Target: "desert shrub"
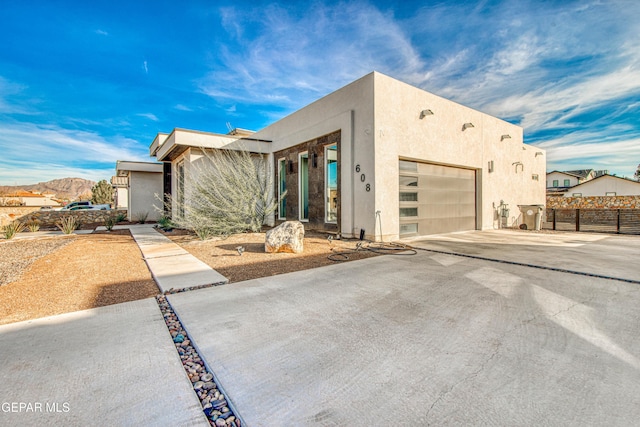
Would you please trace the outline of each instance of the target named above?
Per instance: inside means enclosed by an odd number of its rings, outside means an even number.
[[[25,224],[18,221],[14,221],[9,224],[3,227],[2,231],[6,239],[12,239],[16,234],[21,232],[25,227]]]
[[[265,156],[251,153],[243,149],[235,150],[225,149],[207,150],[203,149],[203,161],[191,164],[189,169],[185,171],[186,176],[179,176],[178,191],[176,196],[167,196],[169,202],[165,204],[165,209],[169,211],[173,207],[173,223],[180,227],[194,231],[198,236],[225,235],[247,231],[259,231],[266,220],[277,208],[277,202],[273,196],[273,178],[269,162]],[[187,191],[182,189],[187,179],[189,184]]]
[[[173,224],[170,217],[163,215],[157,221],[158,226],[163,229],[168,229],[173,228]]]
[[[117,214],[115,218],[117,224],[118,223],[125,221],[127,219],[127,215],[125,213],[121,212],[120,212],[118,213]]]
[[[35,232],[39,231],[40,227],[40,221],[34,218],[29,221],[28,221],[26,225],[31,232]]]
[[[107,231],[111,231],[113,228],[117,223],[117,217],[112,215],[107,215],[104,220],[104,225],[107,230]]]
[[[138,212],[134,214],[135,221],[141,224],[144,224],[146,221],[148,217],[149,213],[145,211],[143,212]]]
[[[73,216],[65,216],[60,219],[56,224],[57,227],[66,234],[70,234],[78,228],[80,224],[77,219]]]
[[[206,240],[212,237],[214,234],[213,230],[210,229],[206,227],[197,227],[192,230],[200,240]]]

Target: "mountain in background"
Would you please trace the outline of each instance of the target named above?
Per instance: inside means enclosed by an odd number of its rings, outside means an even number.
[[[71,200],[79,198],[79,196],[83,195],[91,194],[91,189],[97,183],[93,181],[80,178],[62,178],[36,184],[13,186],[0,186],[0,194],[5,194],[14,192],[18,190],[23,190],[39,192],[46,192],[55,193],[57,198],[62,199],[67,199]]]

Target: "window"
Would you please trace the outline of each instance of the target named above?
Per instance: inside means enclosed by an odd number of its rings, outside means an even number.
[[[337,148],[337,144],[332,144],[325,147],[324,153],[325,157],[325,222],[330,223],[337,223],[338,186],[338,169]]]
[[[552,186],[554,187],[558,187],[558,185],[559,181],[557,180],[553,180],[553,182]]]
[[[402,202],[417,202],[418,200],[418,193],[416,192],[400,192],[400,197],[399,201]]]
[[[309,170],[309,159],[308,152],[299,153],[299,171],[298,169],[299,177],[299,219],[302,221],[309,221],[309,184],[308,180]]]
[[[400,227],[400,233],[401,235],[412,234],[417,234],[418,232],[418,224],[416,223],[412,223],[408,224],[401,224]]]
[[[418,208],[416,207],[407,208],[401,207],[400,210],[400,217],[417,217],[418,215]]]
[[[417,187],[418,185],[418,177],[404,176],[401,175],[399,178],[399,185],[402,186],[410,186]]]
[[[570,185],[570,179],[564,179],[564,187],[569,187]]]
[[[278,218],[283,220],[286,219],[286,195],[282,197],[286,190],[286,169],[287,163],[285,158],[283,158],[278,160],[278,198],[279,202],[278,207]]]
[[[180,218],[184,217],[185,211],[184,212],[185,194],[184,195],[185,187],[185,170],[184,159],[177,164],[176,169],[176,175],[177,197],[178,211],[177,213]]]
[[[605,196],[615,196],[618,194],[615,192],[607,192],[606,191]]]
[[[399,170],[409,172],[413,172],[417,173],[417,164],[416,162],[412,162],[400,160],[399,163]]]

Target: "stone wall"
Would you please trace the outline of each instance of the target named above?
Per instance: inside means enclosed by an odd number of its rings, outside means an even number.
[[[304,224],[306,228],[338,232],[339,228],[340,214],[340,168],[338,167],[337,212],[338,223],[325,223],[325,195],[324,146],[337,142],[337,149],[338,165],[341,163],[340,146],[341,132],[336,132],[302,143],[274,153],[274,167],[275,175],[274,180],[276,187],[275,194],[278,195],[277,188],[278,183],[277,170],[277,163],[281,158],[286,158],[286,186],[287,190],[286,201],[286,220],[299,220],[299,194],[298,190],[299,162],[298,154],[307,151],[309,156],[309,171],[308,180],[309,202],[309,222]],[[313,155],[316,155],[316,167],[313,166]],[[292,162],[292,170],[289,169],[289,162]],[[284,221],[280,220],[277,224]]]
[[[40,227],[44,229],[49,228],[56,228],[56,224],[62,217],[73,216],[82,224],[102,222],[107,215],[115,215],[121,212],[126,215],[127,210],[86,210],[66,211],[40,210],[40,208],[18,207],[0,207],[0,226],[3,226],[13,221],[17,220],[22,222],[26,222],[32,220],[36,220],[40,222]]]
[[[640,196],[598,196],[576,197],[548,196],[546,199],[546,208],[549,209],[640,209]]]

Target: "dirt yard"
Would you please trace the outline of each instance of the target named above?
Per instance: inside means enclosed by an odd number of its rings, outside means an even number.
[[[151,297],[159,293],[136,244],[127,230],[104,234],[95,234],[23,240],[0,241],[0,273],[3,277],[11,275],[13,281],[0,286],[0,324],[9,323]]]
[[[159,293],[138,247],[127,229],[110,232],[20,240],[0,240],[0,324],[10,323],[151,297]],[[202,241],[187,233],[179,231],[165,234],[191,253],[234,282],[269,276],[370,257],[378,254],[367,251],[355,251],[358,241],[353,240],[329,241],[324,234],[306,233],[303,254],[268,254],[264,252],[264,233],[253,233],[233,235],[227,238]],[[236,249],[240,246],[245,248],[241,256]]]
[[[214,239],[202,241],[191,235],[179,235],[165,234],[171,239],[193,255],[229,279],[230,283],[298,271],[342,262],[356,260],[376,256],[376,253],[364,250],[356,251],[357,240],[328,240],[327,235],[313,232],[306,232],[304,242],[304,252],[300,254],[283,253],[267,254],[264,250],[265,233],[250,233],[233,235],[225,239]],[[238,247],[244,248],[241,256],[238,251]]]

